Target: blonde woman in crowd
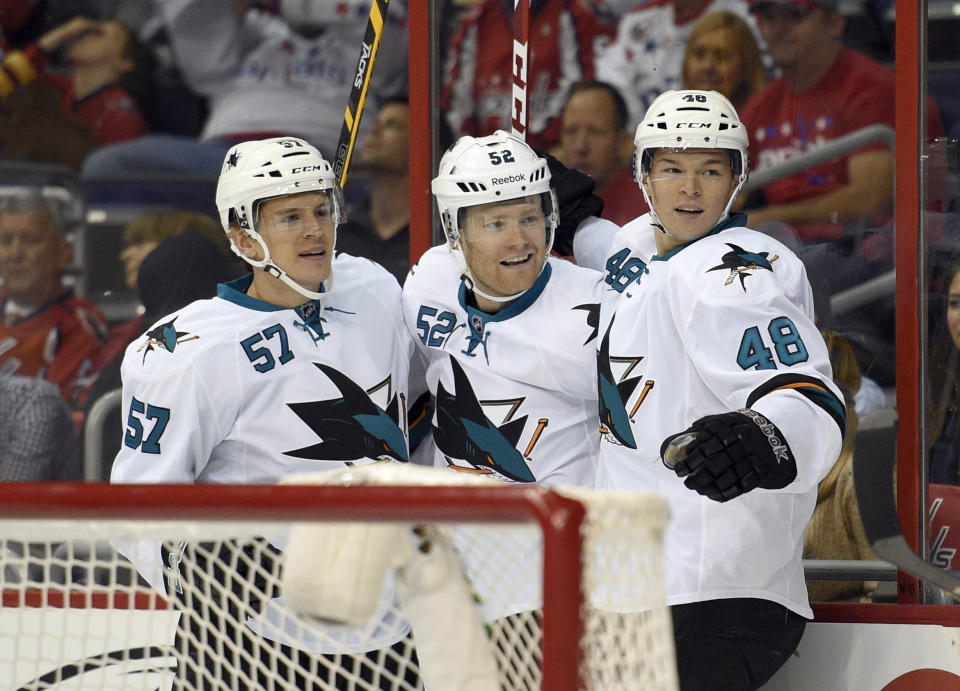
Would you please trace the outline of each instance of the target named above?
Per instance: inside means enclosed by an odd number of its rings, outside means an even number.
[[[861,372],[850,342],[838,333],[824,329],[821,333],[827,346],[833,371],[833,379],[843,394],[846,410],[846,429],[840,454],[834,466],[818,485],[817,502],[812,518],[804,531],[804,559],[832,559],[875,560],[879,558],[871,548],[864,532],[855,493],[853,470],[853,447],[859,421],[854,408],[853,400],[861,384]],[[810,601],[860,600],[872,594],[876,587],[876,582],[851,581],[807,581]]]
[[[738,110],[742,108],[749,97],[767,83],[767,76],[757,41],[746,21],[735,13],[728,11],[718,11],[703,16],[694,25],[684,53],[682,72],[684,89],[713,90],[725,95]]]

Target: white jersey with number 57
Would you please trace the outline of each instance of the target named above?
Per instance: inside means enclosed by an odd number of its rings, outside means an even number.
[[[219,286],[218,297],[198,301],[160,320],[127,348],[122,366],[124,434],[111,474],[112,483],[169,483],[272,484],[291,474],[342,468],[344,464],[408,460],[406,405],[409,363],[414,349],[400,318],[400,288],[391,274],[367,260],[339,254],[333,263],[337,287],[324,301],[309,301],[295,308],[278,307],[246,295],[252,274]],[[328,629],[320,625],[304,625],[276,598],[250,626],[270,638],[313,652],[354,652],[385,647],[405,636],[409,626],[393,612],[383,608],[361,626]],[[151,584],[173,583],[181,576],[169,565],[160,563],[160,545],[146,542],[118,546]],[[282,549],[286,538],[274,528],[266,536],[273,546]]]
[[[407,461],[405,408],[412,345],[399,318],[399,287],[392,275],[368,260],[340,254],[335,260],[336,290],[324,302],[310,301],[296,308],[281,308],[245,295],[252,274],[220,287],[218,297],[196,302],[162,319],[127,348],[122,366],[124,438],[111,475],[113,483],[273,483],[288,474],[342,467],[343,462],[368,462],[383,458]]]

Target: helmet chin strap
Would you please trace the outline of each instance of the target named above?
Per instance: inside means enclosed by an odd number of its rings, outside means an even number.
[[[326,289],[322,292],[317,292],[309,290],[294,280],[284,271],[274,264],[269,263],[265,263],[262,268],[267,273],[283,282],[283,283],[309,300],[321,300],[329,297],[332,291],[333,278],[332,274],[323,284]]]
[[[491,301],[499,303],[505,303],[513,301],[525,293],[527,291],[523,291],[507,296],[494,296],[487,293],[478,288],[468,268],[464,273],[468,289],[477,294]]]
[[[641,191],[645,201],[647,203],[652,224],[657,230],[670,237],[676,239],[680,239],[668,231],[660,220],[655,210],[654,205],[646,187],[646,184],[641,183],[640,185]]]
[[[457,246],[451,250],[460,267],[462,273],[466,280],[467,288],[473,292],[491,301],[499,303],[507,303],[517,299],[528,291],[529,289],[518,292],[508,296],[494,296],[487,293],[477,287],[476,282],[470,269],[462,249],[459,245],[459,240]],[[552,246],[553,238],[553,229],[548,230],[547,245],[542,264],[537,275],[539,278],[547,264]]]
[[[311,291],[293,279],[282,269],[271,261],[270,250],[258,232],[247,233],[257,241],[264,253],[264,258],[260,260],[254,260],[241,254],[244,259],[254,267],[261,268],[270,275],[284,283],[284,284],[309,300],[323,300],[331,295],[333,288],[333,276],[332,259],[330,274],[323,284],[325,290],[321,292]],[[336,245],[336,230],[335,228],[333,245]]]
[[[650,210],[649,213],[651,220],[653,226],[662,233],[677,240],[682,240],[680,238],[669,231],[662,222],[656,212],[651,198],[648,192],[645,184],[640,184],[642,194]],[[730,209],[747,178],[746,173],[741,173],[738,178],[738,183],[731,195],[721,214],[713,226],[715,226],[728,218]]]

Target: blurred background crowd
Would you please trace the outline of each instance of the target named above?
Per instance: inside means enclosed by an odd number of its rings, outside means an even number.
[[[239,140],[289,134],[307,139],[329,157],[334,152],[369,10],[369,0],[0,0],[0,407],[0,480],[105,479],[119,441],[119,411],[93,409],[118,388],[122,349],[160,317],[197,298],[213,296],[216,284],[242,272],[216,219],[213,191],[226,149]],[[752,176],[736,206],[748,213],[751,227],[776,235],[804,260],[854,424],[835,471],[824,482],[807,546],[810,558],[870,558],[852,502],[852,454],[891,452],[895,436],[893,248],[894,5],[890,0],[533,0],[531,8],[528,142],[593,177],[607,218],[621,225],[647,211],[631,170],[634,128],[655,95],[672,88],[716,89],[732,101],[749,131]],[[379,261],[402,282],[409,267],[408,0],[392,0],[347,189],[348,219],[338,232],[337,250]],[[960,119],[960,93],[951,78],[960,55],[932,29],[927,149],[933,170],[926,208],[938,218],[930,260],[931,424],[931,482],[959,485],[957,420],[960,293],[953,211],[958,162],[951,143]],[[441,148],[461,134],[483,135],[510,125],[513,0],[437,0],[437,129]],[[851,599],[871,595],[869,583],[842,583],[816,596]],[[804,168],[777,172],[800,159]]]

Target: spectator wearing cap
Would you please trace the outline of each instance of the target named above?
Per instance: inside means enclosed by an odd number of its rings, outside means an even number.
[[[649,211],[641,191],[628,167],[633,148],[632,133],[627,128],[627,106],[621,93],[611,84],[595,80],[583,80],[573,84],[568,91],[561,117],[561,135],[559,157],[565,165],[590,175],[596,182],[595,194],[604,201],[603,217],[619,225],[623,225]]]
[[[752,96],[740,114],[750,136],[751,168],[759,171],[872,124],[894,125],[894,74],[885,66],[841,43],[846,19],[837,9],[836,0],[754,0],[751,6],[768,49],[782,76]],[[748,211],[752,227],[760,228],[772,221],[790,225],[802,244],[829,243],[814,258],[846,259],[853,247],[835,244],[852,224],[878,228],[892,213],[894,154],[884,143],[874,143],[763,187],[764,204]],[[935,105],[930,106],[929,135],[940,136],[943,128]],[[831,275],[844,275],[844,264],[826,268]]]

